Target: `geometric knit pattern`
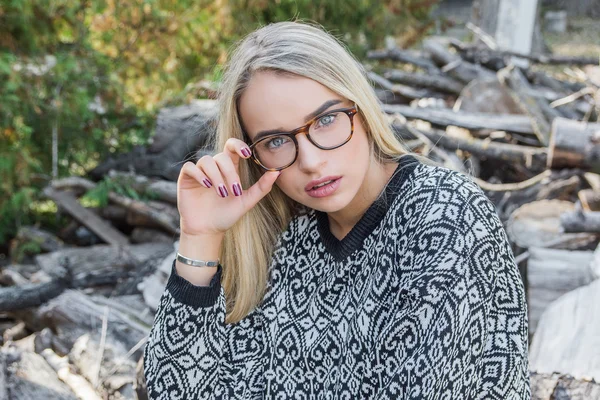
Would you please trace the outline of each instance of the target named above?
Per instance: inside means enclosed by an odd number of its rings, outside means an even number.
[[[150,399],[472,399],[526,400],[531,398],[528,358],[528,318],[524,287],[506,233],[492,203],[472,180],[462,173],[442,167],[424,164],[410,155],[403,158],[382,193],[347,236],[340,241],[331,234],[326,213],[310,209],[294,217],[278,238],[271,260],[269,288],[261,304],[239,323],[225,324],[225,297],[220,285],[221,265],[210,287],[195,287],[177,274],[174,260],[171,275],[160,302],[144,354],[144,371]]]

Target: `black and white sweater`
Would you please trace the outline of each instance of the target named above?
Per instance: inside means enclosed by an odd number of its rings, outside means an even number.
[[[144,370],[150,399],[486,399],[517,400],[530,399],[527,306],[522,282],[504,229],[492,204],[477,185],[460,172],[422,163],[411,156],[404,156],[382,193],[342,241],[331,235],[327,215],[314,209],[296,216],[279,237],[271,260],[269,289],[261,305],[236,324],[225,324],[225,298],[220,282],[221,265],[209,287],[197,287],[176,274],[175,261],[144,352]]]

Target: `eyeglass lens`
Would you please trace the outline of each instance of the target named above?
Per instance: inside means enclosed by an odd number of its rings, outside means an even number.
[[[344,112],[334,112],[325,115],[316,120],[309,128],[309,132],[310,138],[320,146],[326,148],[333,148],[345,142],[351,134],[352,126],[350,116]],[[294,142],[290,136],[270,136],[257,143],[254,148],[254,153],[263,166],[269,168],[281,168],[286,166],[293,162],[296,157],[297,148]]]

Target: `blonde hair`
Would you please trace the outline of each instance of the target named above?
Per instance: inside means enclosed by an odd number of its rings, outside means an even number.
[[[410,154],[431,165],[431,160],[411,152],[400,143],[382,111],[381,106],[363,68],[341,41],[327,32],[319,24],[297,20],[274,23],[261,27],[248,35],[232,49],[218,94],[219,112],[217,131],[214,144],[214,149],[222,149],[229,137],[246,141],[239,118],[238,101],[256,71],[270,71],[310,78],[356,104],[374,156],[380,164],[398,161],[400,157]],[[223,272],[221,283],[226,297],[227,323],[238,322],[246,316],[262,301],[268,284],[270,259],[279,234],[284,231],[294,215],[304,207],[287,196],[274,184],[272,190],[231,228],[226,232],[220,255]],[[240,162],[239,171],[242,187],[250,187],[258,180],[263,172],[256,164]]]

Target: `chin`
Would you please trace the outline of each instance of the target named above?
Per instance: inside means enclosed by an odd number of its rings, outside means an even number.
[[[313,198],[307,195],[308,198],[306,206],[322,212],[333,213],[341,210],[345,208],[349,204],[349,200],[347,201],[339,196],[334,196],[323,198]]]

